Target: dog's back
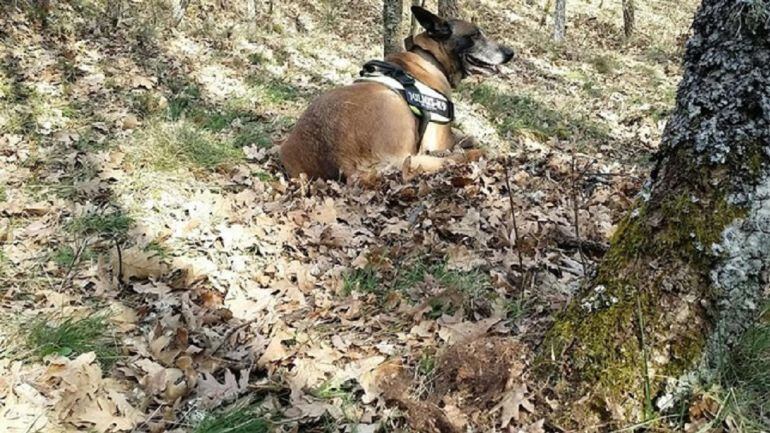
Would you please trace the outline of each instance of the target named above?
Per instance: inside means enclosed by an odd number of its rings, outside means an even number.
[[[415,116],[405,98],[387,86],[377,82],[359,82],[354,84],[327,92],[316,99],[298,120],[293,130],[281,147],[281,159],[289,175],[295,178],[303,173],[312,178],[336,179],[395,165],[399,167],[408,160],[410,170],[434,171],[442,168],[447,159],[428,155],[416,155],[419,151],[432,152],[450,149],[456,144],[450,125],[452,114],[444,113],[450,120],[434,121],[423,110],[432,111],[424,105],[415,109],[422,117]],[[466,21],[443,19],[418,6],[412,6],[412,12],[426,31],[410,39],[409,51],[388,56],[387,61],[442,96],[446,107],[451,106],[451,90],[463,77],[476,73],[490,73],[496,70],[498,65],[509,61],[513,56],[513,51],[486,38],[478,27]]]
[[[333,179],[351,175],[364,171],[381,168],[385,165],[398,164],[410,155],[416,152],[417,124],[414,116],[400,95],[381,84],[363,82],[332,90],[318,97],[298,120],[293,130],[281,147],[281,158],[289,175],[295,177],[304,172],[310,177]]]

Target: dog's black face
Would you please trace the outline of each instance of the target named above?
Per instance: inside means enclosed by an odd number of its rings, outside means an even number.
[[[513,50],[486,38],[483,32],[474,24],[466,21],[453,19],[444,19],[418,6],[413,6],[412,11],[418,21],[425,29],[429,37],[439,43],[447,54],[460,64],[464,76],[475,74],[489,74],[500,71],[498,66],[511,60],[514,56]]]

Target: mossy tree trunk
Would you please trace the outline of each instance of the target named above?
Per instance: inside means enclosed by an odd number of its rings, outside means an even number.
[[[705,0],[695,18],[684,61],[684,75],[678,91],[676,106],[667,126],[651,178],[633,210],[618,227],[611,248],[595,274],[556,321],[542,345],[535,369],[541,378],[548,378],[561,404],[552,417],[555,424],[580,431],[601,430],[656,418],[668,408],[686,372],[708,370],[710,361],[733,342],[752,321],[767,283],[770,258],[770,65],[770,3],[766,1]]]
[[[403,10],[403,0],[383,0],[383,48],[384,56],[401,51],[403,51],[401,36],[401,25]]]

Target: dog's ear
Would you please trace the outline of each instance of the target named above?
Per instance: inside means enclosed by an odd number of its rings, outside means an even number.
[[[426,31],[431,38],[439,40],[450,38],[452,32],[449,23],[444,19],[419,6],[412,6],[411,10],[417,20]]]

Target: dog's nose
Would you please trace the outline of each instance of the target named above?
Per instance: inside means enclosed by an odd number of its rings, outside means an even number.
[[[506,63],[513,59],[513,58],[515,54],[513,50],[507,47],[503,46],[501,48],[504,60],[503,63]]]

